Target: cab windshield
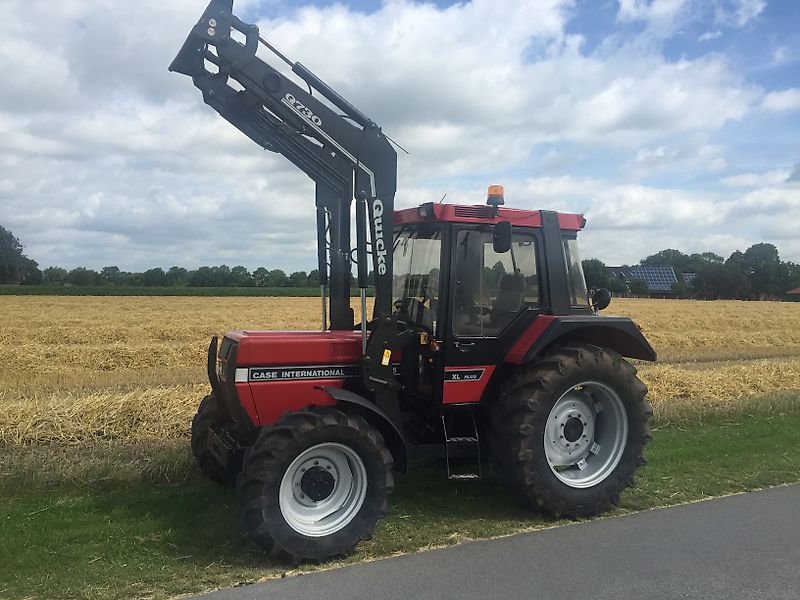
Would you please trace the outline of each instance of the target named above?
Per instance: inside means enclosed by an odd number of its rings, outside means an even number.
[[[439,282],[441,251],[441,231],[437,229],[408,230],[399,230],[395,237],[393,259],[393,300],[394,314],[400,319],[425,328],[431,333],[435,333],[439,294]]]

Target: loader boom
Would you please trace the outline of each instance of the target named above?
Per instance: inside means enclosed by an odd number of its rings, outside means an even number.
[[[260,36],[258,26],[245,23],[232,14],[232,0],[212,0],[170,66],[170,70],[190,76],[195,86],[202,91],[204,102],[262,147],[285,156],[315,182],[319,271],[323,297],[323,324],[325,320],[325,285],[330,284],[330,327],[335,330],[354,329],[354,316],[350,305],[351,243],[351,205],[356,201],[358,284],[363,296],[368,282],[366,230],[370,230],[372,260],[376,287],[375,318],[388,317],[392,314],[392,261],[391,256],[397,159],[390,142],[377,125],[300,63],[292,62]],[[267,50],[266,54],[286,63],[306,85],[307,90],[256,55],[261,45]]]

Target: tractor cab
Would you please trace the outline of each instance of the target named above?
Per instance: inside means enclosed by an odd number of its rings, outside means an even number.
[[[591,315],[581,264],[577,254],[576,237],[584,222],[582,215],[546,213],[543,221],[542,212],[503,208],[491,205],[466,206],[426,203],[417,208],[396,211],[395,216],[392,305],[396,319],[420,332],[415,341],[403,354],[420,356],[407,362],[417,362],[416,381],[406,381],[405,389],[432,395],[436,404],[466,404],[479,403],[498,363],[497,358],[505,356],[538,316],[553,314],[554,295],[549,292],[553,286],[557,289],[555,305],[560,314]],[[502,186],[490,186],[490,200],[501,193]],[[545,235],[557,236],[556,243],[546,247]],[[550,231],[546,233],[542,223],[550,220]],[[560,302],[568,295],[569,303]]]

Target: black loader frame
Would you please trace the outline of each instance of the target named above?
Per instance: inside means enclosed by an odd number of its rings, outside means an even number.
[[[356,198],[356,262],[362,309],[361,320],[365,370],[365,384],[371,391],[390,398],[397,385],[391,369],[382,368],[380,358],[386,348],[397,348],[402,345],[392,313],[392,247],[394,200],[397,182],[397,155],[381,128],[300,63],[291,61],[260,36],[257,26],[245,23],[232,14],[232,0],[212,0],[170,66],[170,70],[190,76],[195,86],[202,91],[204,102],[263,148],[282,154],[312,179],[316,186],[318,264],[323,302],[323,329],[327,328],[325,290],[330,285],[330,330],[353,330],[354,314],[350,307],[351,243],[351,205]],[[374,317],[377,324],[368,348],[365,296],[368,285],[367,228],[370,232],[375,291]],[[260,45],[283,62],[309,86],[305,90],[291,79],[256,56]],[[232,36],[233,31],[241,33],[243,43]],[[326,101],[314,96],[314,91]]]

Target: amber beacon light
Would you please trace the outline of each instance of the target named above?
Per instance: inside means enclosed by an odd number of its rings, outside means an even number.
[[[504,205],[504,189],[502,185],[491,185],[488,187],[487,204],[496,207],[499,206]]]

